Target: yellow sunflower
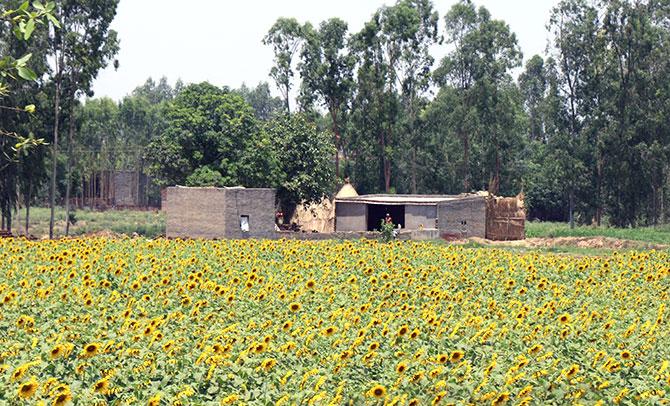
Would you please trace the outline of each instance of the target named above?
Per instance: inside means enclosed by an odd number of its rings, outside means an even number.
[[[386,394],[387,391],[385,387],[379,384],[375,384],[369,391],[369,395],[372,397],[379,398],[384,398]]]
[[[19,398],[26,399],[30,399],[35,393],[39,389],[39,384],[33,376],[30,381],[24,383],[19,386],[17,394]]]

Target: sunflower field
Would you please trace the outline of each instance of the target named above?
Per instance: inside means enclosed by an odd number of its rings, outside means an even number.
[[[19,239],[0,239],[0,405],[46,404],[61,405],[147,404],[154,405],[222,404],[400,404],[661,404],[670,402],[670,329],[668,323],[670,284],[670,254],[662,251],[624,252],[598,257],[580,257],[469,248],[430,243],[361,241],[327,242],[239,240],[214,241],[85,238],[36,242]]]

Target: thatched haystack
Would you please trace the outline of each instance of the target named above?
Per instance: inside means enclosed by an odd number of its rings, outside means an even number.
[[[301,230],[307,232],[329,233],[334,231],[335,215],[334,206],[330,199],[325,198],[319,203],[306,206],[301,204],[297,206],[290,222],[299,225]]]
[[[526,215],[524,203],[524,195],[520,194],[515,197],[500,197],[492,196],[487,199],[487,211],[486,238],[490,240],[508,241],[511,240],[521,240],[525,239],[525,221]]]
[[[331,233],[335,231],[335,209],[333,201],[325,197],[320,203],[309,205],[298,205],[290,221],[292,223],[299,225],[301,230],[307,232]],[[345,198],[359,196],[354,187],[347,181],[335,196],[335,198]]]

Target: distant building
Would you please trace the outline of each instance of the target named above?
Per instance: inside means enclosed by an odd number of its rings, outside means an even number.
[[[80,184],[75,187],[77,191],[70,201],[74,207],[90,207],[99,209],[114,208],[134,208],[157,207],[160,203],[157,198],[152,198],[150,190],[155,187],[150,177],[140,172],[132,170],[121,170],[117,171],[100,171],[80,180]]]
[[[486,197],[479,195],[460,195],[456,196],[442,195],[387,195],[380,194],[335,198],[336,231],[371,231],[378,230],[382,221],[389,214],[393,223],[406,230],[437,229],[443,234],[447,234],[465,238],[470,237],[477,237],[486,238]]]
[[[275,189],[259,188],[227,187],[223,188],[209,187],[185,187],[177,186],[167,188],[165,192],[162,207],[166,215],[166,237],[171,238],[179,237],[200,238],[275,238]]]

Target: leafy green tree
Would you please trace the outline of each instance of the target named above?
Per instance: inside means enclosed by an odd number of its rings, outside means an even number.
[[[27,180],[19,177],[35,175],[36,170],[26,170],[27,156],[34,157],[38,155],[33,148],[44,144],[44,140],[31,134],[20,133],[26,129],[26,113],[34,113],[36,108],[32,100],[28,101],[21,96],[22,90],[33,89],[33,97],[36,93],[34,85],[14,87],[18,78],[33,82],[38,78],[31,66],[37,65],[40,71],[46,67],[42,43],[38,41],[31,44],[25,42],[32,38],[38,27],[47,24],[49,20],[56,26],[60,25],[52,13],[56,4],[52,2],[47,3],[35,2],[31,5],[29,1],[19,2],[9,1],[0,6],[0,97],[2,101],[0,105],[0,175],[0,216],[2,220],[2,227],[12,231],[12,212],[17,202],[17,186]],[[33,54],[38,54],[38,58],[33,59]],[[30,193],[31,189],[23,191]],[[7,101],[11,105],[4,105]]]
[[[50,237],[53,238],[54,216],[56,192],[56,179],[59,129],[61,110],[61,101],[64,101],[68,111],[68,140],[67,183],[65,196],[66,218],[69,218],[69,198],[71,177],[72,155],[76,123],[74,113],[77,97],[83,94],[90,95],[92,83],[99,71],[106,66],[118,51],[117,33],[109,28],[116,13],[118,0],[64,0],[59,2],[54,10],[54,14],[62,24],[61,30],[54,30],[51,36],[51,45],[55,67],[54,80],[56,87],[54,106],[53,159],[50,194],[51,202]],[[66,235],[69,230],[69,222],[66,222]]]
[[[165,125],[162,133],[150,142],[147,153],[150,164],[150,171],[161,185],[185,184],[189,176],[200,168],[207,168],[211,171],[218,171],[221,176],[219,183],[228,186],[237,185],[254,176],[245,163],[244,157],[257,147],[261,136],[259,126],[252,109],[240,95],[214,86],[208,83],[187,85],[166,108]],[[257,186],[250,183],[244,186]]]
[[[264,131],[273,144],[279,166],[278,197],[288,217],[292,214],[297,204],[303,202],[307,204],[319,202],[331,193],[334,186],[334,175],[330,161],[335,149],[331,138],[327,133],[318,131],[315,125],[307,120],[303,114],[278,116],[265,124]]]
[[[428,48],[437,41],[437,13],[433,11],[431,1],[400,0],[393,6],[380,8],[360,32],[353,36],[351,48],[359,63],[357,74],[357,89],[353,102],[352,124],[357,127],[357,133],[353,135],[351,150],[356,151],[354,157],[356,170],[353,179],[360,184],[361,177],[367,177],[364,167],[376,163],[380,166],[382,191],[392,192],[392,170],[403,157],[402,148],[408,146],[414,152],[410,155],[411,189],[416,191],[416,154],[413,146],[418,143],[416,129],[420,106],[420,96],[428,87],[432,62]],[[376,157],[364,156],[360,153],[375,150]]]
[[[347,23],[337,18],[332,18],[321,23],[319,29],[315,30],[308,26],[304,30],[305,44],[301,56],[302,60],[299,66],[300,72],[303,82],[303,94],[310,98],[316,98],[322,106],[326,108],[330,117],[332,132],[336,149],[335,158],[335,166],[336,176],[340,178],[340,168],[339,159],[342,146],[341,141],[342,123],[347,111],[353,85],[353,69],[355,62],[353,56],[347,52]]]
[[[514,152],[521,148],[519,135],[520,117],[519,104],[521,100],[511,80],[510,71],[520,65],[522,55],[515,36],[503,21],[493,19],[485,7],[476,8],[470,0],[463,0],[452,7],[445,17],[448,43],[453,44],[453,49],[442,61],[434,75],[438,83],[444,86],[451,86],[458,90],[459,98],[454,125],[462,144],[463,156],[462,160],[463,191],[470,191],[473,172],[470,164],[473,147],[481,148],[477,179],[488,178],[488,190],[495,194],[499,193],[502,174],[514,164]],[[477,144],[473,146],[473,135]]]
[[[270,75],[281,93],[284,102],[286,113],[290,113],[290,106],[289,101],[291,88],[293,85],[295,58],[298,54],[303,42],[303,27],[299,24],[295,18],[278,18],[262,41],[264,45],[269,45],[273,48],[275,65],[271,68]]]
[[[519,86],[524,98],[524,105],[529,118],[529,138],[532,140],[539,140],[546,141],[543,114],[543,107],[548,84],[544,64],[542,57],[538,55],[534,55],[531,59],[526,62],[525,69],[519,77]]]
[[[241,95],[247,103],[249,103],[253,108],[256,116],[259,120],[266,121],[283,111],[283,102],[279,98],[272,96],[268,82],[260,82],[257,86],[252,88],[248,87],[243,83],[241,87],[234,91]]]

